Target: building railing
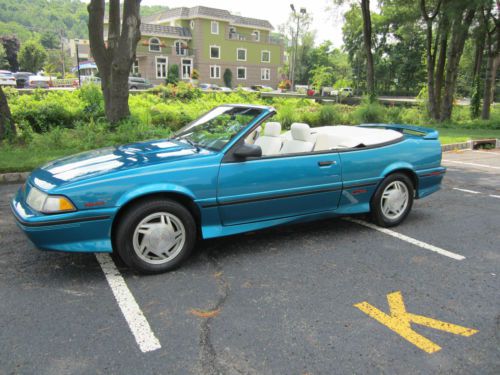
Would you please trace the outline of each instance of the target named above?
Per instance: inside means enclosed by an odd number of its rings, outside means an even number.
[[[258,39],[257,36],[253,34],[249,35],[242,34],[235,32],[228,32],[226,36],[226,38],[230,40],[245,41],[260,42],[270,44],[282,44],[283,40],[279,37],[270,35],[268,38],[265,38],[261,35]]]

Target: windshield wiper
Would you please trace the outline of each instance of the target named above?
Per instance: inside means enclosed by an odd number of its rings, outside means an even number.
[[[180,140],[184,140],[185,141],[189,144],[196,149],[197,153],[198,152],[200,151],[200,147],[194,142],[190,139],[186,137],[182,137],[184,138],[180,138]]]

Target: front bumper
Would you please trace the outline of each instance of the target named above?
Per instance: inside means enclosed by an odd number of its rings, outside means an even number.
[[[79,211],[61,214],[46,215],[35,212],[26,204],[23,190],[19,189],[16,195],[11,202],[11,209],[19,227],[35,245],[37,247],[43,250],[49,250],[73,252],[112,252],[111,237],[111,230],[113,218],[116,212],[116,208],[111,208]]]

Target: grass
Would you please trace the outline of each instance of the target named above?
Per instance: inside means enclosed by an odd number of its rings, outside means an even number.
[[[73,148],[41,147],[31,148],[19,146],[2,146],[0,149],[0,173],[19,172],[30,171],[52,160],[79,152],[80,150]],[[439,133],[442,144],[446,144],[463,142],[472,139],[500,138],[500,129],[477,129],[455,128],[435,128]],[[109,144],[117,142],[110,141]],[[105,146],[103,144],[98,146]]]
[[[442,144],[447,144],[465,142],[469,140],[488,139],[495,138],[500,140],[500,129],[472,129],[450,128],[436,128],[439,132],[439,137]]]

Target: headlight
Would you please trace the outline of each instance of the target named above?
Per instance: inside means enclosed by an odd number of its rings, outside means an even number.
[[[30,191],[26,200],[27,204],[32,208],[37,211],[44,213],[54,213],[74,211],[77,209],[75,207],[69,199],[63,196],[49,195],[41,191],[36,188],[32,187]]]

